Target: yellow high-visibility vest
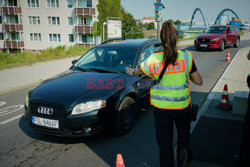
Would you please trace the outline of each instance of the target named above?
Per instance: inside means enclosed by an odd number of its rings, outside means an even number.
[[[193,57],[191,52],[186,52],[178,51],[178,55],[177,60],[175,65],[169,64],[166,70],[160,83],[151,87],[150,93],[150,97],[151,105],[161,109],[183,109],[187,107],[190,103],[191,99],[190,95],[189,78],[189,74],[192,67]],[[165,64],[163,59],[164,55],[164,51],[161,52],[157,52],[153,54],[140,65],[142,70],[145,74],[153,79],[158,79],[163,68]]]

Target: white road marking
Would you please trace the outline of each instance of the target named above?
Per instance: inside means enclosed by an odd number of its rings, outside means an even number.
[[[23,116],[23,114],[18,115],[16,116],[1,122],[0,123],[2,125],[8,123],[17,119]]]
[[[16,106],[5,107],[7,108],[0,109],[0,117],[3,116],[10,114],[19,110],[23,108],[25,106],[23,105],[14,105]]]
[[[0,102],[0,106],[2,106],[7,103],[5,102]]]

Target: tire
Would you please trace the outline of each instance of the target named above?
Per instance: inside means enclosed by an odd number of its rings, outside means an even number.
[[[136,104],[134,99],[128,96],[124,98],[118,108],[117,114],[116,117],[116,122],[115,133],[118,134],[125,134],[129,132],[132,128],[135,122]]]
[[[225,41],[223,40],[221,40],[220,46],[219,50],[222,51],[224,51],[225,47]]]
[[[241,39],[237,38],[236,43],[234,45],[235,48],[238,48],[239,46],[240,40]]]

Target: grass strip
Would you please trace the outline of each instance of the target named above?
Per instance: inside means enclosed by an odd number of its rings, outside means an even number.
[[[87,52],[90,48],[91,47],[86,48],[79,46],[76,45],[72,46],[68,46],[70,47],[63,46],[59,46],[55,48],[49,48],[45,50],[44,50],[40,53],[25,53],[27,52],[19,53],[1,53],[0,56],[0,70],[16,67],[27,65],[31,65],[38,62],[41,62],[53,60],[65,58],[74,57],[80,56]]]

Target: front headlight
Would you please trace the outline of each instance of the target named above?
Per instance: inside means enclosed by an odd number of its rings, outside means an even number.
[[[106,106],[106,101],[104,100],[99,100],[97,101],[92,101],[84,103],[81,103],[77,105],[74,107],[72,112],[71,115],[74,115],[81,114],[89,112],[100,109]]]
[[[214,39],[210,40],[212,41],[216,41],[220,39],[221,38],[216,38]]]
[[[29,107],[29,96],[28,93],[25,99],[25,106]]]

